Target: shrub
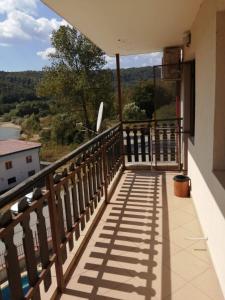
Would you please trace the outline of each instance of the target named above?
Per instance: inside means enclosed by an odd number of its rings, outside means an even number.
[[[146,119],[146,115],[145,110],[142,110],[133,102],[125,105],[123,111],[124,119],[127,120],[135,121],[136,120],[142,120]]]

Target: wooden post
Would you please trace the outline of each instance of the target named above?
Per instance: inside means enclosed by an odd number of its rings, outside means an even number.
[[[122,163],[123,165],[123,169],[125,169],[125,154],[124,147],[123,130],[123,126],[122,121],[123,123],[122,106],[122,100],[121,83],[120,65],[120,56],[117,52],[116,56],[116,60],[117,74],[117,84],[118,102],[118,106],[119,120],[121,123],[120,127],[121,133],[121,146],[120,148],[122,157],[123,157]]]
[[[108,202],[108,184],[107,167],[107,163],[106,158],[107,160],[106,149],[106,145],[104,142],[102,149],[102,154],[103,168],[104,184],[105,201],[107,204]]]
[[[119,121],[122,122],[122,101],[121,84],[120,67],[120,55],[118,54],[116,54],[116,59],[117,75],[117,84],[118,100],[118,109],[119,117]]]

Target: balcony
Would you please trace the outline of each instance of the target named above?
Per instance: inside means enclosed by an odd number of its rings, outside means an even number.
[[[1,257],[1,290],[0,299],[6,299],[9,292],[11,299],[49,299],[59,297],[63,299],[136,299],[223,299],[194,208],[191,198],[180,199],[173,196],[172,176],[180,170],[182,165],[181,138],[182,131],[181,120],[161,120],[152,122],[121,123],[107,130],[74,151],[0,197],[2,212],[0,219],[0,236],[4,257]],[[29,202],[24,196],[33,189],[33,197]],[[17,203],[17,213],[9,209],[9,204]]]

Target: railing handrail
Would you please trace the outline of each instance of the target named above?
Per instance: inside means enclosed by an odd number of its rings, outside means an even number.
[[[181,121],[184,119],[182,118],[171,118],[167,119],[157,119],[141,120],[128,121],[124,121],[121,123],[126,124],[142,123],[152,123],[159,122],[174,121]]]
[[[85,151],[91,146],[95,143],[99,141],[112,131],[120,127],[121,123],[117,123],[117,124],[101,133],[87,142],[77,148],[73,151],[63,157],[32,176],[28,178],[11,189],[0,196],[0,208],[1,210],[4,206],[9,204],[13,202],[15,198],[18,198],[18,195],[21,195],[28,189],[35,186],[40,180],[44,178],[48,175],[55,172],[57,169],[64,165],[69,161],[80,155],[81,153]]]

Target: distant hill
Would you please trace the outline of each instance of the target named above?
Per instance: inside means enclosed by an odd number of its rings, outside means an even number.
[[[134,85],[143,80],[148,80],[153,78],[153,67],[149,67],[151,66],[147,67],[131,68],[125,69],[121,69],[121,81],[123,85],[130,86]],[[114,79],[116,82],[116,70],[112,70]]]
[[[24,101],[29,101],[40,100],[36,94],[36,87],[38,83],[41,79],[43,75],[43,71],[35,71],[13,72],[8,72],[0,71],[0,115],[11,110],[11,109],[15,107],[15,104]],[[147,80],[153,78],[153,67],[141,67],[139,68],[121,69],[121,77],[122,85],[130,87],[142,80]],[[112,72],[113,84],[115,87],[116,83],[116,70],[109,70]]]
[[[17,99],[23,99],[23,98],[32,100],[33,99],[37,98],[36,93],[36,86],[42,76],[42,72],[33,71],[19,72],[5,72],[1,71],[0,74],[0,102],[2,99],[4,103],[9,103],[14,102],[19,100]]]

